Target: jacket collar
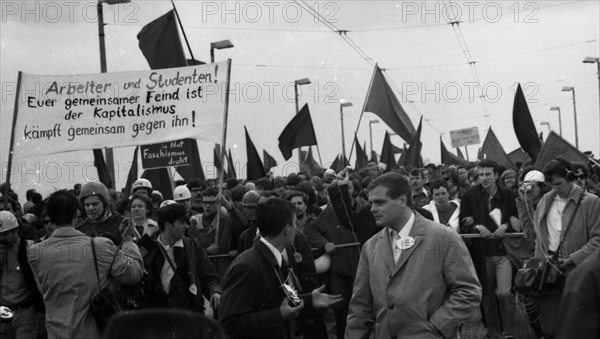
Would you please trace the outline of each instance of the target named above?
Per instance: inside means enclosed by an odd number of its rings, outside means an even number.
[[[382,256],[384,261],[390,272],[396,274],[404,265],[408,259],[421,244],[427,233],[426,223],[426,219],[419,214],[413,211],[415,218],[413,226],[409,234],[409,236],[415,239],[415,242],[413,246],[402,251],[401,255],[397,263],[394,265],[394,257],[388,228],[387,227],[382,230],[376,235],[377,239],[375,250],[378,252],[377,255]]]
[[[259,239],[255,239],[254,242],[254,246],[257,250],[271,266],[275,267],[279,267],[278,263],[275,257],[269,248]]]
[[[88,236],[83,233],[77,230],[73,227],[65,226],[67,227],[60,227],[55,230],[50,237],[51,238],[63,238],[77,236]]]

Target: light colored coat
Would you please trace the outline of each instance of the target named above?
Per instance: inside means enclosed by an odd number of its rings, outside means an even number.
[[[458,233],[459,225],[460,204],[460,200],[456,199],[449,202],[457,207],[451,216],[448,222],[449,226],[454,231]],[[433,200],[427,205],[423,207],[431,212],[436,223],[440,222],[439,218],[439,214],[436,207],[435,203]]]
[[[576,185],[573,185],[563,212],[562,219],[563,230],[566,228],[575,210],[577,202],[582,192],[584,195],[580,208],[573,220],[571,227],[567,233],[560,255],[561,258],[565,258],[570,257],[576,266],[580,264],[591,254],[596,250],[600,249],[600,198],[590,193],[584,193],[582,189]],[[548,255],[549,241],[547,220],[546,222],[547,215],[556,194],[553,190],[544,195],[537,207],[535,214],[533,223],[536,236],[535,243],[535,258],[542,258]]]
[[[453,338],[456,334],[456,328],[475,313],[481,300],[481,286],[478,280],[468,251],[457,233],[444,226],[425,219],[417,214],[409,235],[416,240],[411,248],[403,250],[397,264],[394,262],[388,227],[382,230],[366,242],[362,250],[350,304],[345,337],[355,339],[368,338],[373,330],[375,338]]]
[[[46,325],[49,338],[102,338],[98,327],[90,310],[89,303],[92,298],[99,290],[91,248],[90,237],[70,227],[62,227],[55,230],[50,238],[29,248],[28,257],[34,275],[40,286],[46,308]],[[122,252],[107,238],[95,237],[95,246],[101,285],[105,287],[114,279],[124,284],[135,284],[141,279],[143,272],[143,260],[136,245],[132,241],[123,243]],[[116,254],[115,260],[109,275],[108,270]]]

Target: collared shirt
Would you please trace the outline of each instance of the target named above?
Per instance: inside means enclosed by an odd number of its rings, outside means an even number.
[[[161,282],[164,290],[166,294],[169,294],[170,289],[171,281],[175,274],[169,263],[165,257],[165,261],[162,268],[161,273]],[[173,263],[176,270],[177,268],[175,261],[173,248],[176,247],[182,248],[184,247],[182,239],[180,239],[170,246],[165,244],[161,241],[161,237],[159,235],[158,241],[163,248]]]
[[[4,265],[0,264],[1,271],[0,276],[0,305],[7,306],[18,304],[27,301],[31,298],[31,293],[25,279],[22,269],[19,264],[17,255],[20,247],[19,240],[15,245],[10,248],[4,249],[0,249],[0,251],[6,251],[5,254],[0,252],[0,255],[6,255]]]
[[[159,230],[157,222],[151,219],[147,218],[146,218],[143,224],[139,225],[135,223],[135,220],[131,219],[135,226],[134,229],[137,234],[136,233],[136,238],[141,238],[145,233],[149,236],[151,236]],[[142,233],[139,232],[140,228],[144,230],[143,231]]]
[[[548,249],[551,251],[556,251],[559,245],[561,235],[563,226],[562,223],[562,217],[564,213],[564,210],[567,204],[568,200],[567,198],[560,198],[557,194],[553,200],[547,215],[547,223],[549,244]]]
[[[267,247],[273,254],[280,268],[281,266],[282,268],[282,264],[283,258],[282,253],[270,243],[263,237],[260,237],[260,241],[264,243]]]
[[[407,238],[414,224],[415,218],[414,212],[411,212],[411,216],[402,229],[398,232],[394,229],[392,227],[388,227],[389,234],[394,257],[394,263],[397,263],[400,256],[402,250],[400,242],[402,238]]]

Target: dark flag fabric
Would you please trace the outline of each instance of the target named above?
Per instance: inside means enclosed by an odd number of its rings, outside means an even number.
[[[386,164],[386,167],[385,172],[389,172],[394,167],[395,167],[396,162],[393,150],[393,147],[391,143],[389,133],[386,131],[384,138],[384,140],[380,158],[380,162]]]
[[[402,107],[394,92],[388,83],[379,67],[375,65],[371,86],[367,94],[366,101],[364,108],[364,112],[370,112],[375,114],[381,118],[394,132],[407,142],[411,142],[415,129],[409,117]]]
[[[279,148],[286,161],[291,158],[293,149],[304,146],[317,145],[317,142],[313,124],[311,119],[309,109],[307,104],[305,104],[300,111],[287,125],[282,132],[278,139],[279,143]]]
[[[113,188],[111,177],[101,149],[93,149],[94,161],[94,165],[97,170],[99,181],[105,185],[109,189]]]
[[[340,163],[341,163],[340,159],[340,155],[338,154],[334,160],[329,168],[335,171],[336,173],[340,171],[337,169],[341,167]]]
[[[189,139],[191,146],[191,154],[187,155],[190,156],[191,160],[190,164],[186,166],[180,166],[176,167],[176,170],[183,179],[187,181],[194,178],[197,178],[205,182],[205,176],[202,165],[199,153],[198,145],[196,139]]]
[[[179,36],[175,15],[173,9],[164,15],[158,18],[144,26],[137,36],[139,43],[139,47],[149,64],[151,69],[159,69],[177,67],[182,67],[187,65],[185,54]]]
[[[359,169],[367,166],[367,165],[369,161],[368,157],[363,147],[362,148],[359,142],[358,141],[357,136],[355,133],[356,154],[357,156],[355,164],[355,169]]]
[[[451,165],[451,164],[456,165],[465,165],[466,161],[455,155],[450,152],[446,147],[444,143],[440,137],[441,158],[441,162],[442,164]]]
[[[127,180],[124,193],[124,196],[127,197],[132,194],[131,193],[131,189],[133,184],[138,178],[138,154],[139,146],[136,146],[133,157],[132,163],[130,169],[128,173]]]
[[[160,168],[158,169],[145,170],[142,174],[142,178],[149,180],[152,184],[154,190],[158,190],[163,196],[163,200],[173,200],[173,190],[172,181],[167,168]]]
[[[423,166],[421,158],[421,154],[422,146],[421,140],[422,122],[423,118],[421,117],[417,130],[414,135],[408,148],[406,152],[402,152],[400,159],[398,163],[403,166],[407,167],[411,166],[416,167],[421,167]]]
[[[512,168],[514,165],[510,160],[492,129],[491,126],[487,134],[480,151],[478,155],[479,160],[489,159],[495,161],[498,165],[503,166],[507,168]]]
[[[395,154],[401,154],[403,151],[403,149],[396,146],[392,144],[393,152]]]
[[[246,146],[247,162],[247,180],[256,180],[261,178],[266,177],[266,172],[262,162],[256,149],[251,139],[245,126],[244,125],[245,133]]]
[[[227,157],[228,166],[227,174],[227,178],[230,179],[237,179],[237,176],[234,164],[231,153],[231,150],[229,149]]]
[[[542,144],[539,138],[524,95],[519,83],[515,95],[513,107],[513,127],[521,148],[530,156],[533,161],[535,161],[542,148]]]
[[[371,151],[371,157],[369,161],[370,162],[376,163],[378,162],[377,157],[377,153],[375,151]]]
[[[302,165],[301,166],[301,171],[305,171],[310,177],[316,176],[324,172],[324,171],[313,157],[312,148],[313,147],[309,147],[309,149],[305,159]]]
[[[263,163],[265,171],[268,173],[272,168],[277,166],[277,162],[276,161],[267,151],[263,149]]]
[[[562,138],[557,134],[553,132],[550,132],[535,162],[535,167],[542,168],[553,159],[560,155],[571,161],[578,161],[587,164],[588,162],[588,157],[582,153],[575,147]]]
[[[220,173],[222,166],[221,159],[222,159],[220,155],[221,147],[219,144],[215,144],[213,151],[213,163],[216,169],[217,169],[217,173]]]
[[[518,163],[525,164],[532,163],[531,158],[520,148],[518,148],[513,151],[507,154],[512,163],[516,164]]]

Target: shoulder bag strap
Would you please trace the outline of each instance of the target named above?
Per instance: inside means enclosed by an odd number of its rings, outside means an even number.
[[[175,274],[176,275],[177,275],[177,271],[173,262],[168,254],[162,245],[162,244],[159,243],[157,244],[161,252],[165,259],[168,263]]]
[[[94,238],[92,236],[91,241],[91,246],[93,257],[95,269],[96,276],[97,278],[98,288],[99,292],[101,290],[101,286],[100,282],[98,266],[97,257],[96,253],[95,248]]]
[[[91,238],[91,245],[94,262],[97,280],[99,291],[101,290],[101,285],[99,275],[98,265],[97,256],[95,249],[95,247],[94,238]],[[110,274],[115,261],[118,254],[118,252],[121,248],[122,244],[122,242],[118,247],[113,258],[109,267],[108,273]]]
[[[566,235],[569,230],[570,229],[574,219],[580,207],[582,201],[585,194],[585,192],[582,192],[578,200],[574,211],[567,226],[562,233],[560,238],[558,247],[553,256],[553,259],[558,259],[559,254],[561,250],[563,244],[565,240]]]

